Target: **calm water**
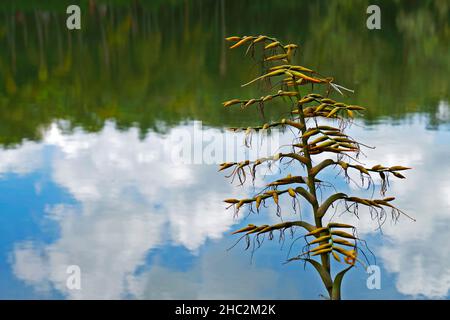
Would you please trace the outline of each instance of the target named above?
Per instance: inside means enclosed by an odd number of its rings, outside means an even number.
[[[366,1],[263,1],[169,1],[137,1],[132,6],[126,1],[83,1],[82,32],[68,32],[65,28],[65,8],[70,1],[41,1],[38,7],[34,1],[1,1],[0,10],[0,299],[26,298],[51,299],[101,298],[162,299],[179,298],[259,298],[320,299],[322,284],[311,268],[295,263],[283,265],[291,243],[267,242],[252,255],[242,244],[227,252],[236,239],[229,232],[248,223],[262,224],[280,221],[272,212],[234,217],[220,201],[232,197],[242,198],[253,191],[252,187],[238,188],[229,183],[213,164],[175,164],[171,162],[172,142],[185,132],[193,132],[192,144],[199,144],[202,135],[217,139],[224,136],[224,127],[260,123],[256,111],[223,110],[220,103],[231,97],[261,95],[257,87],[239,87],[257,71],[250,59],[243,59],[240,52],[228,52],[221,38],[231,34],[267,34],[301,44],[301,62],[335,77],[339,83],[357,90],[347,101],[368,107],[367,114],[348,130],[352,135],[377,148],[366,152],[365,164],[400,164],[413,167],[404,181],[392,180],[390,195],[396,195],[398,206],[418,221],[403,218],[396,224],[387,221],[380,233],[366,214],[356,220],[347,215],[341,218],[357,225],[382,270],[381,290],[367,290],[365,270],[360,266],[345,278],[343,298],[370,299],[449,298],[450,282],[450,170],[449,43],[449,1],[385,1],[382,7],[382,31],[366,30]],[[82,290],[70,290],[66,288],[67,265],[79,265],[82,271]],[[370,197],[369,193],[348,186],[331,171],[324,175],[345,191]],[[286,112],[276,105],[266,110],[266,117],[274,120]],[[283,219],[299,217],[286,212]],[[282,142],[288,141],[288,134],[280,136]]]

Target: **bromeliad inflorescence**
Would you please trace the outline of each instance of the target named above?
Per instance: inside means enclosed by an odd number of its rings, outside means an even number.
[[[300,199],[311,207],[313,217],[311,222],[302,220],[286,221],[273,225],[249,225],[232,233],[242,235],[240,239],[246,239],[249,247],[251,237],[260,244],[260,237],[268,236],[272,240],[276,231],[281,239],[288,230],[292,233],[295,228],[305,231],[304,238],[307,244],[302,251],[287,261],[301,260],[311,264],[318,272],[326,288],[330,299],[340,299],[341,283],[346,272],[358,262],[365,265],[358,255],[366,256],[359,245],[365,242],[358,237],[355,226],[330,220],[326,225],[323,220],[330,208],[342,202],[345,210],[358,217],[360,207],[366,207],[372,218],[381,225],[385,220],[389,210],[393,220],[397,220],[401,214],[408,216],[392,204],[394,197],[385,197],[389,182],[389,175],[402,179],[406,178],[400,172],[411,168],[400,166],[386,166],[378,165],[367,167],[357,160],[362,148],[367,146],[344,133],[345,127],[365,108],[355,105],[351,105],[329,98],[333,91],[341,94],[353,91],[335,83],[333,77],[325,77],[308,67],[293,64],[293,58],[299,47],[294,44],[282,44],[279,40],[264,35],[239,37],[233,36],[225,39],[232,43],[231,49],[247,46],[246,54],[254,56],[257,50],[261,53],[260,63],[263,69],[262,75],[242,85],[243,87],[258,82],[276,82],[277,91],[257,98],[245,99],[233,99],[222,103],[226,107],[240,106],[246,108],[256,105],[262,111],[265,105],[276,99],[290,99],[293,106],[289,112],[290,116],[278,121],[247,128],[230,128],[234,131],[245,131],[245,145],[250,146],[252,132],[274,128],[290,128],[297,132],[288,152],[281,152],[269,157],[221,164],[219,171],[229,170],[233,182],[236,176],[242,186],[249,176],[255,179],[256,171],[260,165],[283,161],[296,162],[305,170],[304,176],[289,174],[285,177],[268,183],[264,189],[249,198],[224,200],[229,206],[234,208],[236,215],[244,207],[257,212],[268,203],[274,203],[277,215],[281,215],[280,197],[288,196],[293,199],[293,210],[300,207]],[[381,178],[380,199],[365,199],[337,192],[320,202],[317,192],[325,186],[332,185],[318,178],[322,171],[330,167],[338,168],[348,182],[352,181],[350,170],[359,173],[361,180],[361,186],[375,186],[373,176],[377,174]],[[333,277],[330,262],[331,257],[347,266]],[[311,85],[311,91],[317,86],[322,86],[322,92],[305,92]],[[333,156],[319,162],[315,156],[324,154]],[[338,122],[337,126],[328,122]]]

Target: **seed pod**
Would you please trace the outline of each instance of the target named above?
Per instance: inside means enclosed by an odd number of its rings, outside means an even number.
[[[234,99],[232,100],[228,100],[230,101],[223,102],[224,107],[227,107],[232,105],[237,104],[241,102],[242,101],[238,99]]]
[[[304,145],[301,143],[297,143],[299,144],[294,144],[291,146],[299,148],[304,148]]]
[[[306,97],[298,101],[298,104],[303,105],[301,104],[308,103],[314,101],[314,98],[310,97]]]
[[[233,204],[239,203],[239,200],[235,199],[227,199],[223,201],[226,203]]]
[[[307,76],[303,74],[298,74],[298,75],[301,79],[296,82],[301,85],[303,84],[314,83],[322,83],[326,82],[325,80],[308,76]]]
[[[295,48],[288,47],[286,51],[286,55],[287,55],[286,59],[289,63],[290,62],[294,51],[295,51]]]
[[[349,143],[355,143],[355,142],[351,140],[347,137],[333,137],[334,140],[338,142]],[[353,144],[352,147],[354,147]]]
[[[354,226],[348,224],[338,223],[336,223],[332,222],[328,224],[328,227],[331,228],[354,228]]]
[[[257,233],[258,235],[272,231],[278,229],[273,226],[268,226]]]
[[[270,100],[272,100],[273,96],[272,95],[268,95],[261,100],[264,102]]]
[[[332,248],[328,248],[326,249],[325,249],[315,252],[312,254],[310,255],[313,256],[320,255],[326,253],[328,253],[332,251]]]
[[[339,146],[350,149],[357,149],[357,146],[353,145],[355,144],[349,143],[343,142],[339,142]],[[363,169],[368,172],[365,168]],[[347,141],[349,141],[348,139]]]
[[[241,37],[236,36],[233,36],[225,38],[226,42],[227,41],[233,42],[241,40]]]
[[[412,168],[400,166],[393,166],[389,168],[389,170],[394,171],[410,170]]]
[[[346,111],[349,118],[354,118],[354,115],[352,111],[348,109]]]
[[[407,178],[401,174],[397,172],[392,172],[393,175],[398,178],[405,179]]]
[[[286,71],[283,69],[278,69],[280,70],[276,70],[268,73],[263,76],[266,77],[276,76],[284,73]]]
[[[273,186],[290,184],[295,183],[305,183],[305,179],[303,177],[299,176],[295,176],[293,177],[289,174],[287,177],[277,180],[274,182],[268,184],[268,186]]]
[[[348,257],[353,258],[355,257],[352,251],[345,250],[344,248],[336,246],[333,246],[333,250],[334,250]]]
[[[266,45],[264,49],[268,49],[273,48],[281,44],[277,41],[275,41],[271,43],[267,45]]]
[[[346,107],[350,110],[365,110],[365,108],[363,107],[358,106],[354,105],[349,105]]]
[[[309,251],[312,252],[316,252],[330,247],[333,245],[330,243],[327,243],[320,245],[317,247]]]
[[[295,92],[289,91],[283,91],[279,90],[282,92],[278,92],[278,95],[281,96],[296,96],[298,93],[294,91]]]
[[[239,41],[230,47],[230,49],[233,49],[243,45],[244,44],[254,39],[254,37],[250,36],[246,36]]]
[[[293,70],[306,72],[311,73],[315,72],[314,71],[308,68],[301,66],[298,65],[294,66],[290,66],[290,69]],[[316,94],[315,95],[322,97],[320,95]],[[312,96],[310,93],[309,96]]]
[[[289,69],[292,74],[298,78],[300,78],[301,79],[297,80],[301,82],[297,82],[298,84],[302,84],[303,82],[303,81],[317,83],[319,83],[322,81],[319,79],[317,79],[306,75],[302,73],[292,69]],[[303,80],[301,81],[299,80]]]
[[[279,204],[279,200],[278,193],[274,192],[272,196],[275,203],[277,205]]]
[[[320,132],[318,129],[310,129],[306,132],[304,132],[306,133],[302,135],[302,138],[309,138],[309,137],[314,135]]]
[[[277,65],[279,66],[274,66],[270,68],[269,67],[269,71],[273,71],[281,69],[288,69],[292,66],[288,65]]]
[[[321,125],[322,126],[318,126],[318,129],[322,130],[335,131],[340,131],[340,129],[338,128],[333,127],[329,126]]]
[[[249,165],[250,161],[249,160],[245,160],[245,161],[240,162],[238,166],[240,168],[242,168],[248,165]]]
[[[372,203],[367,199],[360,199],[360,203],[367,206],[372,206]]]
[[[336,261],[341,262],[341,260],[337,253],[333,251],[332,250],[332,254],[335,260],[338,260]]]
[[[325,231],[327,231],[328,234],[329,232],[329,231],[327,227],[319,227],[321,228],[317,228],[305,235],[308,236],[319,234]]]
[[[369,173],[367,169],[360,165],[355,165],[354,167],[359,170],[359,171],[368,175],[369,175]]]
[[[236,206],[236,210],[238,210],[246,203],[242,200],[240,200]]]
[[[379,205],[389,205],[388,202],[387,202],[383,200],[382,200],[377,199],[373,200],[373,202]]]
[[[374,166],[370,169],[377,171],[385,168],[381,165],[379,164],[378,164]]]
[[[264,61],[270,61],[279,60],[283,59],[287,57],[287,54],[279,54],[277,55],[271,56],[264,59]]]
[[[256,199],[256,209],[258,210],[260,206],[262,199],[262,197],[261,196],[257,196]]]
[[[341,161],[340,160],[339,165],[345,170],[347,170],[348,166],[348,163]]]
[[[329,118],[336,114],[340,109],[340,107],[335,107],[331,112],[330,111],[326,117]],[[324,100],[323,98],[322,100]]]
[[[352,239],[356,239],[356,237],[346,232],[338,230],[334,230],[336,231],[331,231],[331,234],[334,235],[346,238]]]
[[[331,136],[343,136],[347,137],[347,135],[341,132],[337,131],[326,131],[323,133]]]
[[[254,45],[255,44],[259,42],[263,41],[269,37],[265,36],[261,35],[263,36],[260,36],[253,41]]]
[[[310,142],[311,145],[313,145],[329,139],[329,137],[324,135],[323,135],[319,137]]]
[[[333,243],[337,243],[343,245],[354,247],[355,245],[352,243],[343,239],[335,238],[333,239]]]
[[[265,78],[279,75],[284,73],[286,71],[283,69],[278,69],[280,70],[275,70],[271,72],[270,72],[252,80],[247,83],[242,85],[241,87],[243,87],[248,85],[252,83]]]
[[[331,235],[325,235],[311,241],[310,244],[320,243],[321,242],[329,240],[331,237]]]
[[[318,112],[322,111],[324,109],[328,106],[330,105],[328,104],[322,104],[324,103],[320,104],[320,105],[316,107],[315,111]]]
[[[300,130],[304,127],[303,126],[301,123],[288,120],[284,119],[285,120],[283,124],[285,124],[296,128]]]
[[[247,101],[244,105],[244,107],[247,107],[255,103],[256,101],[256,99],[251,99]]]
[[[254,229],[258,227],[254,226],[256,225],[250,224],[249,225],[241,229],[235,231],[230,234],[234,234],[250,231]]]
[[[384,198],[383,201],[389,202],[395,200],[395,197],[386,197],[388,198]]]
[[[333,140],[329,140],[331,141],[327,141],[320,144],[313,148],[318,149],[329,147],[335,144],[336,142]]]
[[[294,44],[287,44],[289,45],[285,45],[284,48],[285,49],[294,49],[298,48],[298,46]]]
[[[231,167],[235,165],[235,163],[222,163],[220,166],[219,171],[222,171]]]
[[[252,230],[251,230],[245,234],[247,235],[259,232],[262,230],[263,230],[268,227],[270,226],[268,225],[262,225],[262,226],[255,228]]]
[[[295,189],[290,188],[288,190],[289,195],[293,198],[297,197],[296,196],[296,194],[294,190]]]
[[[327,146],[326,151],[337,153],[339,154],[343,151],[348,151],[350,150],[346,150],[340,149],[336,147],[328,147]]]
[[[319,99],[323,98],[321,94],[315,93],[310,93],[306,96],[312,97],[318,99]]]
[[[314,107],[308,107],[303,110],[305,115],[306,116],[314,113],[315,111]]]
[[[328,98],[325,98],[321,99],[321,101],[322,103],[333,104],[333,105],[337,103],[336,101]]]

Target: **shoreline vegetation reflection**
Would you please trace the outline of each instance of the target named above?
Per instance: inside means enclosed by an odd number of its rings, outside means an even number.
[[[301,54],[311,67],[335,74],[338,82],[354,89],[358,93],[350,98],[357,104],[367,101],[367,123],[388,116],[394,121],[414,112],[423,112],[429,115],[429,128],[437,128],[443,121],[436,116],[441,100],[448,101],[449,83],[449,4],[445,1],[389,1],[384,3],[382,32],[371,32],[364,27],[366,16],[357,12],[364,12],[369,1],[282,1],[265,1],[261,4],[248,1],[173,1],[169,4],[161,1],[136,1],[131,5],[126,1],[82,1],[82,31],[65,30],[65,1],[41,1],[38,6],[31,0],[1,2],[0,56],[0,144],[10,146],[25,140],[40,140],[41,129],[49,126],[54,119],[69,120],[72,129],[78,126],[89,132],[99,132],[107,120],[115,120],[119,129],[139,126],[142,138],[149,130],[164,132],[169,127],[187,120],[200,120],[213,127],[234,126],[252,122],[252,112],[225,112],[218,102],[239,92],[231,85],[258,68],[240,64],[240,57],[231,56],[222,41],[224,34],[258,33],[275,34],[301,44]],[[269,118],[279,118],[276,105],[266,112]],[[250,97],[258,94],[258,87],[247,89]],[[250,16],[242,20],[241,12],[249,12]]]

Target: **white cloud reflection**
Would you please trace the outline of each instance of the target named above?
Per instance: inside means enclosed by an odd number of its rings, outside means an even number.
[[[416,223],[402,216],[396,225],[387,221],[383,227],[383,236],[390,240],[382,246],[376,243],[371,244],[382,264],[388,271],[396,274],[396,288],[400,293],[417,297],[439,298],[448,296],[450,287],[450,250],[446,250],[446,244],[450,242],[450,205],[449,201],[450,181],[450,167],[448,161],[450,157],[450,131],[426,131],[419,117],[415,117],[410,123],[404,123],[400,126],[382,124],[374,126],[370,130],[352,129],[353,135],[359,137],[361,141],[378,147],[374,150],[366,152],[371,161],[364,162],[369,166],[381,163],[389,166],[397,164],[408,166],[414,169],[406,172],[407,180],[401,180],[391,177],[391,187],[386,196],[396,196],[395,204],[409,215],[415,218]],[[379,233],[373,229],[377,226],[366,215],[360,214],[361,219],[356,222],[360,234]]]
[[[71,194],[79,204],[75,206],[61,204],[48,208],[49,217],[58,221],[61,236],[54,243],[43,245],[27,242],[17,244],[13,256],[15,273],[17,277],[40,288],[54,287],[71,298],[119,298],[130,293],[127,288],[131,283],[136,289],[136,282],[133,275],[137,268],[145,264],[145,259],[150,250],[168,243],[185,247],[194,253],[207,239],[218,239],[236,222],[231,213],[224,210],[223,198],[242,195],[242,190],[234,188],[217,173],[217,166],[172,164],[167,143],[171,138],[152,133],[140,141],[137,129],[119,131],[112,125],[107,125],[99,134],[90,134],[78,131],[64,136],[58,126],[54,125],[45,135],[43,144],[58,147],[51,160],[52,179]],[[73,264],[79,265],[82,271],[82,290],[67,290],[65,286],[66,267]],[[18,155],[25,154],[25,159],[17,158],[18,163],[35,156],[24,152],[19,148]],[[219,130],[211,130],[212,134],[221,135]],[[180,133],[175,128],[169,135]]]
[[[7,173],[11,173],[21,175],[29,174],[39,168],[43,165],[42,153],[41,152],[42,148],[42,144],[26,141],[19,148],[13,149],[2,149],[0,152],[0,178]]]
[[[148,251],[168,243],[185,247],[195,253],[208,239],[220,239],[235,222],[230,212],[225,212],[221,200],[231,196],[242,197],[242,189],[231,187],[216,170],[216,166],[194,165],[173,165],[168,158],[170,153],[164,144],[168,138],[152,133],[140,141],[137,130],[119,131],[111,124],[97,134],[79,132],[64,136],[55,125],[48,131],[42,144],[57,146],[57,151],[51,160],[53,180],[66,189],[80,204],[76,206],[60,205],[49,208],[49,216],[59,221],[60,237],[54,243],[42,245],[28,241],[17,244],[13,254],[13,268],[17,277],[41,289],[52,286],[71,298],[120,298],[126,295],[155,298],[202,298],[213,297],[214,280],[204,285],[193,280],[208,269],[200,267],[210,258],[205,257],[188,273],[172,270],[156,265],[146,272],[135,275],[136,269],[144,264]],[[418,220],[414,223],[402,218],[398,224],[385,224],[383,231],[390,244],[381,246],[376,243],[370,244],[387,271],[396,273],[396,288],[401,294],[434,298],[447,296],[450,285],[450,251],[445,248],[450,241],[450,196],[450,165],[450,132],[426,131],[423,124],[416,117],[413,121],[397,126],[382,124],[365,130],[355,126],[350,129],[352,135],[378,148],[367,152],[369,165],[380,163],[388,165],[399,164],[414,167],[407,174],[407,180],[392,181],[390,194],[397,196],[396,204]],[[15,150],[0,151],[0,160],[7,151],[10,164],[0,167],[0,172],[31,172],[37,165],[20,166],[30,159],[41,159],[40,147],[27,144]],[[65,265],[78,264],[83,273],[82,291],[68,291],[65,287]],[[374,233],[376,225],[363,216],[357,223],[363,236]],[[207,271],[213,277],[231,272],[229,266],[218,263],[214,275]],[[260,270],[260,275],[266,279],[273,277],[270,270]],[[257,289],[249,287],[252,292],[244,292],[243,296],[250,297]],[[222,135],[219,130],[209,129],[209,134]],[[228,297],[225,290],[221,297]],[[171,134],[176,134],[177,127]]]

